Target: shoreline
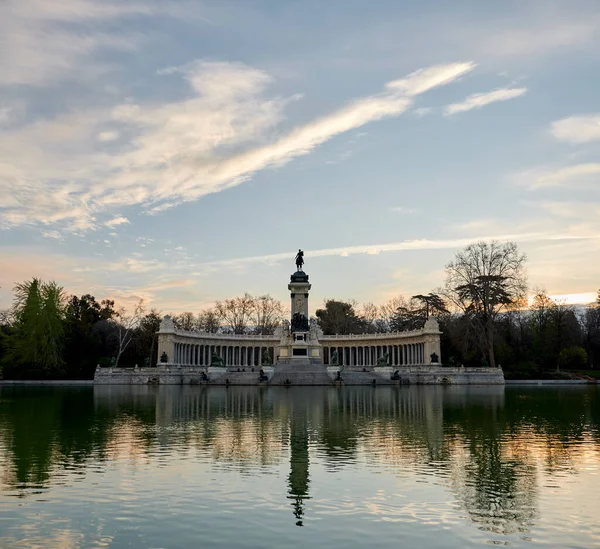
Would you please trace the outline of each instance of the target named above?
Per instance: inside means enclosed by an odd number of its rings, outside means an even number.
[[[94,386],[94,380],[0,380],[0,386],[89,386]],[[585,380],[581,379],[569,380],[546,380],[533,379],[529,380],[505,380],[505,385],[518,386],[518,385],[535,386],[545,385],[549,386],[566,385],[596,385],[600,384],[600,380]],[[129,385],[129,383],[124,383],[124,385]]]

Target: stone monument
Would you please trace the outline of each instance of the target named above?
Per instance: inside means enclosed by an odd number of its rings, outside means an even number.
[[[296,270],[290,277],[288,288],[290,292],[291,306],[291,316],[289,324],[285,323],[275,334],[280,338],[278,360],[275,366],[275,374],[270,383],[278,384],[280,377],[289,384],[311,384],[317,377],[323,383],[331,381],[327,377],[327,370],[322,358],[322,346],[318,339],[324,335],[316,322],[309,322],[309,292],[311,288],[308,275],[303,271],[304,259],[304,253],[300,248],[295,258]]]

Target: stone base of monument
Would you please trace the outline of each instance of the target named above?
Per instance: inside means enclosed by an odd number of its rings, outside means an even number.
[[[285,362],[279,362],[274,366],[263,366],[263,380],[257,367],[253,373],[250,369],[238,372],[236,368],[212,367],[204,368],[170,365],[148,368],[97,368],[94,380],[95,384],[148,385],[250,385],[263,386],[267,385],[284,386],[334,386],[340,366],[327,366],[319,361],[307,359],[292,359]],[[504,376],[501,368],[461,368],[430,365],[426,366],[375,367],[365,370],[345,367],[341,372],[343,385],[378,385],[430,384],[504,385]]]
[[[294,359],[282,362],[275,364],[273,377],[269,381],[269,385],[295,386],[304,385],[324,385],[331,386],[334,382],[328,373],[327,366],[319,361],[312,361],[309,359]]]

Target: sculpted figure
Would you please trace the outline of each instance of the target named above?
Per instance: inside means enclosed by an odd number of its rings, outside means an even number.
[[[297,271],[301,271],[304,263],[304,258],[303,260],[304,253],[300,248],[297,253],[295,259],[297,270]]]
[[[339,359],[337,350],[333,350],[332,354],[331,352],[330,364],[333,365],[338,365],[339,363]]]

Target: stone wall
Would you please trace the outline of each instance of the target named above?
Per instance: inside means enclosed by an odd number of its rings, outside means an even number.
[[[166,366],[155,368],[97,368],[94,380],[94,384],[133,385],[160,384],[179,385],[258,385],[271,383],[281,385],[281,378],[289,379],[291,385],[324,385],[333,384],[339,367],[323,367],[317,373],[314,366],[306,366],[295,372],[293,367],[284,368],[285,372],[273,367],[262,368],[270,381],[259,383],[259,370],[240,372],[224,368],[188,368],[173,366]],[[503,385],[505,381],[501,368],[456,368],[431,366],[387,367],[374,367],[366,371],[355,369],[346,369],[341,373],[345,385],[444,384]],[[399,380],[392,380],[392,375],[398,371]],[[203,376],[204,372],[208,377],[208,382]]]

